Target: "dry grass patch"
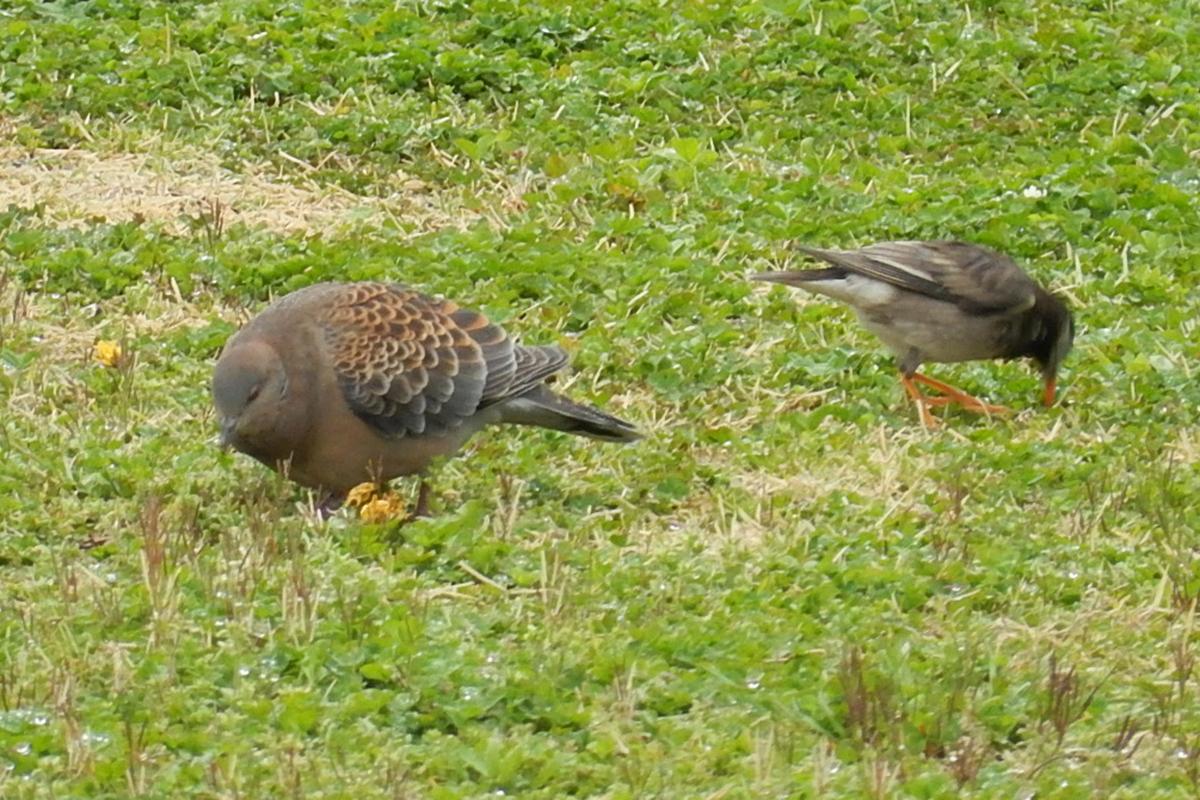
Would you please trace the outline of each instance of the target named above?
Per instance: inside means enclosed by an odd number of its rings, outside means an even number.
[[[835,492],[846,492],[885,503],[893,510],[895,505],[911,499],[916,489],[926,488],[922,481],[913,478],[928,474],[936,463],[935,458],[914,451],[914,446],[924,432],[918,429],[893,430],[881,424],[870,437],[865,437],[861,446],[842,453],[830,452],[819,463],[781,464],[777,470],[735,471],[731,473],[734,485],[753,495],[762,496],[782,494],[799,498],[812,498]],[[721,463],[719,458],[708,463]],[[723,464],[731,469],[734,464]],[[827,420],[828,426],[836,424]]]
[[[335,186],[319,186],[301,176],[286,174],[274,166],[249,164],[239,173],[225,168],[213,154],[180,148],[168,156],[140,153],[100,153],[77,149],[28,149],[0,147],[0,208],[42,206],[47,219],[57,225],[80,226],[95,222],[149,221],[176,232],[184,230],[195,220],[206,218],[224,227],[237,223],[283,232],[326,231],[363,224],[392,222],[417,234],[445,228],[464,229],[489,214],[464,207],[460,193],[439,190],[400,171],[379,184],[380,196],[360,196]],[[504,206],[505,192],[498,205]]]
[[[1171,457],[1183,465],[1190,467],[1200,462],[1200,432],[1193,430],[1181,430],[1176,440],[1170,447]]]

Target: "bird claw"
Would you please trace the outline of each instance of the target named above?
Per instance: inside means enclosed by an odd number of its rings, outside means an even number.
[[[934,430],[940,427],[942,424],[941,420],[931,414],[928,408],[928,397],[925,403],[918,403],[918,409],[920,418],[923,426],[927,429]]]
[[[960,396],[925,396],[925,404],[930,406],[939,407],[958,404],[966,410],[987,415],[1005,415],[1013,413],[1011,409],[1004,406],[989,404],[969,395]]]
[[[326,521],[340,510],[345,502],[345,496],[333,494],[327,494],[316,507],[316,511],[318,518],[322,521]]]
[[[905,387],[909,394],[922,408],[948,406],[956,403],[966,410],[987,415],[1006,415],[1012,413],[1010,408],[987,403],[948,384],[915,372],[911,377],[906,379]],[[934,396],[926,396],[920,393],[914,385],[919,382],[942,394]],[[927,409],[922,413],[927,415]]]

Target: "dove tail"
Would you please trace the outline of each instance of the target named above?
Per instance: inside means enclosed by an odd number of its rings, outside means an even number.
[[[551,391],[548,387],[541,385],[522,395],[507,401],[500,408],[500,421],[505,423],[537,426],[606,441],[629,442],[643,438],[633,425],[593,407],[576,403]]]

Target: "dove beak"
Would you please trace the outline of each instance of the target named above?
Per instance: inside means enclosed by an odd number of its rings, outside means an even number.
[[[221,448],[227,450],[233,447],[234,439],[236,435],[236,420],[233,418],[222,418],[219,440]]]

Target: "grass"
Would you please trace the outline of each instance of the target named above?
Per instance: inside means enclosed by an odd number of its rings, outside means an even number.
[[[1195,194],[1200,181],[1199,33],[1188,2],[715,2],[706,4],[450,2],[16,2],[0,16],[0,421],[0,794],[6,797],[1033,797],[1193,797],[1200,793],[1200,706],[1195,678],[1200,470]],[[648,439],[618,448],[526,429],[485,433],[434,475],[441,514],[406,528],[313,518],[305,494],[217,447],[206,384],[223,339],[270,297],[324,279],[396,278],[483,309],[529,343],[558,342],[573,352],[572,391],[640,424]],[[920,430],[880,346],[837,306],[743,280],[748,272],[797,264],[790,242],[851,246],[890,237],[964,237],[1009,251],[1074,305],[1080,330],[1055,409],[1036,409],[1037,375],[1024,365],[970,364],[934,371],[1022,413],[1005,421],[954,413],[941,431]],[[120,341],[124,356],[110,369],[92,359],[96,341]]]

